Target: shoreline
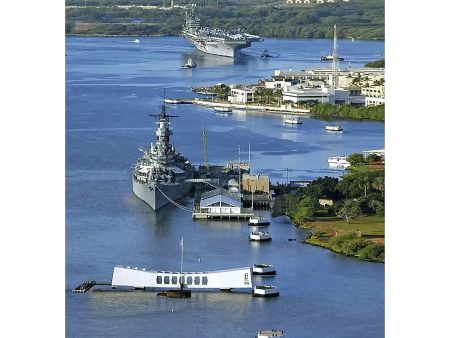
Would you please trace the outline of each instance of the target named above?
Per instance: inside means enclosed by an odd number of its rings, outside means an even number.
[[[361,259],[360,260],[359,255],[348,255],[334,250],[328,246],[327,247],[327,242],[320,241],[319,239],[316,241],[310,241],[313,236],[313,231],[318,230],[321,228],[317,228],[311,225],[312,226],[303,226],[293,221],[289,215],[284,215],[288,217],[291,222],[296,228],[309,231],[309,235],[301,242],[303,243],[325,249],[341,256],[349,257],[357,259],[360,261],[365,262],[376,263],[380,263],[384,264],[385,262],[386,261],[381,261],[365,259]]]
[[[65,33],[66,37],[70,36],[71,37],[183,37],[180,35],[176,35],[154,34],[109,34],[93,33],[89,34],[79,33]],[[264,39],[272,39],[295,40],[334,40],[331,38],[315,38],[293,37],[284,37],[260,36]],[[380,41],[386,42],[384,38],[360,39],[355,38],[355,41],[367,41],[371,42]],[[338,40],[350,40],[344,38]]]

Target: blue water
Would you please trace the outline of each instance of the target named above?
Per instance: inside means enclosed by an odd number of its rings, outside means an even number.
[[[164,87],[167,97],[193,97],[190,87],[218,83],[255,83],[258,79],[270,77],[275,69],[301,69],[327,66],[318,60],[332,48],[331,40],[304,40],[268,39],[245,51],[245,56],[235,60],[201,54],[183,39],[175,37],[142,37],[139,44],[132,43],[133,38],[70,38],[66,40],[66,326],[67,337],[253,337],[261,329],[283,328],[288,337],[384,337],[384,265],[362,262],[301,243],[307,232],[296,229],[285,216],[273,220],[270,230],[274,241],[261,245],[248,243],[248,227],[245,223],[192,221],[189,213],[169,206],[156,214],[133,196],[131,187],[130,168],[140,154],[138,149],[154,141],[154,120],[147,114],[157,112]],[[170,112],[180,117],[172,119],[173,142],[195,165],[203,162],[202,128],[206,128],[209,161],[218,165],[237,158],[240,145],[242,158],[246,158],[248,143],[252,142],[252,172],[268,173],[273,181],[285,181],[288,167],[290,179],[311,179],[324,175],[339,176],[341,172],[327,168],[327,157],[384,147],[384,123],[367,121],[336,121],[344,126],[344,134],[325,133],[326,120],[307,118],[301,126],[285,126],[279,115],[235,111],[231,116],[218,116],[207,108],[193,105],[169,106]],[[182,236],[185,244],[185,269],[190,270],[212,270],[246,266],[256,263],[274,264],[279,274],[263,281],[279,287],[280,297],[273,299],[256,299],[246,294],[196,293],[188,300],[167,299],[150,292],[90,292],[86,294],[72,294],[70,290],[84,280],[110,281],[114,265],[119,264],[170,270],[179,269],[179,241]],[[341,54],[354,68],[379,58],[384,52],[384,42],[342,40],[339,45]],[[200,67],[191,71],[179,68],[191,56]],[[263,49],[278,53],[277,57],[266,59],[258,57]],[[186,198],[181,202],[189,207],[193,200]],[[296,242],[287,238],[299,238]]]

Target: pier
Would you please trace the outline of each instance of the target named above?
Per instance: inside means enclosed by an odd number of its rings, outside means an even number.
[[[250,110],[271,112],[276,113],[290,113],[306,117],[310,117],[310,110],[303,108],[295,108],[291,106],[287,105],[275,106],[268,105],[250,104],[243,104],[231,103],[224,101],[216,101],[197,98],[192,99],[167,99],[167,101],[173,101],[169,103],[176,104],[194,104],[201,105],[213,108],[214,107],[223,107],[235,109]]]
[[[232,213],[225,213],[203,212],[193,212],[192,215],[192,219],[196,220],[198,219],[219,220],[247,220],[254,215],[253,211],[250,211],[253,209],[248,209],[249,210],[248,212],[243,210],[243,212],[230,214]]]

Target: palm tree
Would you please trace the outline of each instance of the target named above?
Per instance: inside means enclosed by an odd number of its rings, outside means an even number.
[[[383,198],[384,198],[384,187],[385,189],[384,177],[382,176],[378,176],[380,177],[376,177],[372,183],[372,187],[378,191],[380,191]]]

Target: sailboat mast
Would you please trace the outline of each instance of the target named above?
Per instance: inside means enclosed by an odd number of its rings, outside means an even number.
[[[248,161],[249,164],[248,169],[249,167],[248,171],[248,174],[252,173],[251,172],[251,153],[250,144],[250,140],[249,142],[249,146]]]
[[[182,276],[183,268],[183,247],[184,243],[183,242],[183,238],[182,238],[180,243],[181,249],[181,262],[180,273]],[[180,279],[181,281],[181,278]]]

